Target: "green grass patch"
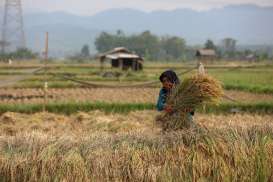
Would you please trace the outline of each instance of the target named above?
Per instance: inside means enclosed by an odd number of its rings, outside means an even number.
[[[154,104],[148,104],[150,103],[145,104],[121,103],[106,103],[100,102],[90,103],[88,102],[84,103],[80,103],[72,102],[70,103],[50,103],[46,105],[46,111],[53,113],[58,113],[65,114],[69,115],[80,111],[86,112],[94,110],[100,110],[109,113],[127,113],[131,111],[148,110],[156,109],[155,108]],[[15,104],[1,104],[0,107],[0,113],[10,112],[27,113],[32,114],[30,113],[35,113],[43,111],[43,105],[41,104],[19,104],[21,105]]]
[[[262,68],[264,69],[231,69],[213,70],[209,70],[209,74],[210,74],[221,81],[224,85],[225,88],[229,90],[239,90],[252,92],[257,93],[268,93],[272,94],[273,92],[273,73],[272,69],[266,68]]]
[[[238,84],[224,84],[224,88],[227,90],[234,90],[245,91],[254,93],[258,93],[273,94],[273,86],[269,85],[262,86],[260,85],[261,86],[254,85]]]
[[[152,110],[156,109],[154,103],[113,103],[97,102],[93,103],[89,102],[81,103],[71,102],[66,103],[50,103],[46,105],[46,111],[53,113],[65,114],[69,115],[80,111],[87,112],[94,110],[99,110],[103,111],[107,113],[121,113],[125,114],[133,111]],[[203,113],[226,113],[241,112],[254,113],[273,114],[273,103],[262,103],[244,104],[224,103],[217,106],[207,106],[206,108],[198,109],[198,112]],[[0,104],[0,113],[10,112],[27,113],[35,113],[43,111],[43,104]]]
[[[208,73],[223,83],[226,90],[238,90],[256,93],[264,93],[273,94],[273,68],[269,65],[263,65],[255,66],[249,67],[224,67],[208,66],[207,69]],[[126,82],[142,82],[158,80],[158,78],[163,71],[172,67],[178,73],[186,70],[186,67],[180,64],[157,64],[153,65],[148,63],[142,72],[122,72],[122,76],[119,78],[105,78],[101,76],[101,73],[99,68],[93,65],[54,65],[48,72],[58,75],[70,75],[80,80],[88,82],[113,82],[113,84],[126,84]],[[43,83],[44,76],[42,71],[30,78],[16,84],[12,87],[19,88],[39,88]],[[55,77],[51,75],[47,76],[49,83],[49,88],[68,88],[87,87],[85,86],[69,82],[60,77]],[[0,76],[2,77],[16,75],[24,75],[30,73],[26,73],[26,69],[20,69],[12,67],[8,68],[0,68]],[[118,72],[121,70],[106,68],[104,72]],[[191,72],[180,77],[182,79],[196,72]]]

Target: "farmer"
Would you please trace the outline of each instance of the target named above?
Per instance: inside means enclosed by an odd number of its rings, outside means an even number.
[[[181,83],[175,72],[171,70],[166,70],[168,71],[163,72],[159,78],[162,84],[162,87],[160,91],[158,100],[157,105],[157,110],[159,111],[163,111],[170,114],[175,114],[171,105],[167,105],[166,103],[167,99],[171,92],[173,88],[174,88]],[[190,125],[194,124],[195,126],[193,119],[194,113],[193,111],[188,113],[188,117],[187,118]]]

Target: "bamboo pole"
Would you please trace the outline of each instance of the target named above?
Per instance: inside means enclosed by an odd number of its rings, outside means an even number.
[[[47,93],[48,85],[47,78],[47,74],[48,58],[48,43],[49,45],[48,39],[49,35],[48,32],[46,32],[45,43],[44,59],[44,99],[43,108],[43,112],[46,112],[47,98]]]

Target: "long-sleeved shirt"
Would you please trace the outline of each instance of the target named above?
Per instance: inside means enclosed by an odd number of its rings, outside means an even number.
[[[160,91],[158,99],[157,104],[156,106],[158,111],[163,111],[166,104],[167,96],[168,94],[166,89],[162,88]]]
[[[156,106],[158,111],[163,111],[166,105],[167,95],[168,97],[168,91],[166,89],[162,88],[161,88],[158,99],[157,104]],[[188,113],[192,116],[194,116],[195,112],[193,111]]]

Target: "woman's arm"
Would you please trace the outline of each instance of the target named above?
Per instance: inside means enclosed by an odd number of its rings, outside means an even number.
[[[164,89],[161,89],[159,95],[158,99],[157,104],[156,106],[158,111],[163,111],[165,107],[166,101],[166,95],[163,90]]]

